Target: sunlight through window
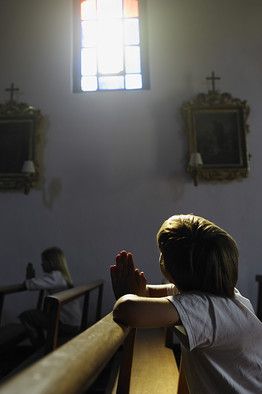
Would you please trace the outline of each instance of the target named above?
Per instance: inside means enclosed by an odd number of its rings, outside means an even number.
[[[80,84],[81,91],[111,90],[124,89],[143,89],[143,83],[141,44],[139,0],[82,0],[80,13],[81,19],[81,26],[80,67],[81,71]]]

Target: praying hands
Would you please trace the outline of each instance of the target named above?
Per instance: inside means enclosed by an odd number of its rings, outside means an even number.
[[[148,296],[147,282],[143,272],[140,272],[140,270],[134,267],[133,256],[130,252],[122,251],[116,255],[116,263],[110,267],[111,278],[113,290],[116,298],[117,299],[126,294],[135,294],[141,296]]]

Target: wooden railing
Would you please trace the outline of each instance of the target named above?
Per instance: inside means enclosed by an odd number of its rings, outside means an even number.
[[[115,394],[140,394],[146,392],[153,394],[173,394],[177,392],[179,374],[172,351],[164,346],[165,338],[165,329],[136,330],[123,327],[113,321],[112,312],[94,325],[76,337],[43,358],[28,368],[16,375],[0,386],[0,394],[26,394],[30,393],[37,394],[75,394],[86,393],[101,372],[123,343],[121,350],[120,370],[110,393]],[[180,394],[188,392],[182,391],[180,386]]]
[[[153,329],[137,329],[135,337],[133,353],[131,374],[129,383],[129,387],[119,386],[120,382],[119,378],[116,385],[117,389],[112,391],[112,394],[118,393],[119,394],[125,393],[136,394],[150,393],[151,394],[173,394],[177,393],[179,374],[173,351],[165,346],[165,329],[161,328],[157,328]],[[184,394],[188,392],[179,392],[179,394]]]
[[[49,325],[47,331],[46,350],[46,354],[56,349],[58,345],[58,333],[61,307],[66,304],[74,300],[83,296],[84,298],[83,302],[82,317],[80,331],[81,332],[87,328],[88,320],[88,314],[90,294],[93,290],[98,290],[95,321],[98,321],[101,317],[101,312],[103,292],[103,280],[97,280],[97,281],[70,289],[52,295],[46,296],[44,304],[44,311],[49,314]]]
[[[37,394],[75,394],[86,393],[115,354],[120,355],[119,369],[117,377],[110,393],[115,394],[140,394],[145,391],[154,394],[171,394],[175,393],[184,394],[189,392],[182,387],[180,381],[178,386],[179,375],[172,349],[165,348],[165,329],[137,330],[121,326],[114,322],[111,312],[88,329],[28,367],[7,380],[0,387],[0,394],[26,394],[30,393]],[[59,312],[61,306],[68,298],[68,291],[71,293],[71,300],[79,296],[79,290],[73,289],[67,291],[52,295],[47,302],[46,306]],[[99,281],[88,286],[96,288]],[[97,317],[100,312],[98,306]],[[86,300],[85,307],[89,304]],[[57,322],[58,313],[55,318]]]
[[[2,286],[0,288],[0,323],[1,325],[3,307],[5,298],[6,295],[16,293],[21,292],[26,290],[25,285],[21,284],[10,285]]]
[[[105,366],[118,349],[128,335],[130,329],[122,327],[114,322],[112,316],[112,312],[98,322],[65,344],[49,354],[25,370],[15,376],[1,386],[0,387],[0,393],[7,394],[28,394],[28,392],[36,394],[71,394],[82,393],[90,387]],[[123,382],[125,387],[119,388],[118,393],[124,394],[129,392],[128,386],[128,382]]]
[[[19,283],[19,284],[10,285],[2,286],[0,288],[0,353],[6,352],[10,351],[12,347],[23,340],[27,337],[27,331],[23,325],[19,323],[9,323],[5,325],[2,325],[2,314],[4,305],[5,297],[8,295],[22,292],[27,290],[24,284]],[[44,296],[45,293],[44,290],[40,290],[39,293],[36,307],[38,309],[42,309]]]

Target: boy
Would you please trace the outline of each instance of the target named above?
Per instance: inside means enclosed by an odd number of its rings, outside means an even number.
[[[160,251],[160,269],[170,284],[155,286],[147,285],[144,273],[134,268],[132,255],[124,251],[116,256],[116,265],[111,267],[112,284],[117,300],[113,312],[115,321],[132,327],[173,327],[181,342],[182,356],[189,392],[195,394],[258,393],[262,392],[262,324],[255,315],[249,300],[243,297],[235,288],[238,272],[238,252],[236,244],[232,237],[225,231],[206,219],[192,215],[175,215],[164,222],[157,235],[157,239]]]

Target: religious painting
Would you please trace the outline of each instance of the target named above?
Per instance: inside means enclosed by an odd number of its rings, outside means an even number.
[[[11,174],[20,173],[22,169],[24,161],[29,160],[34,160],[32,149],[33,145],[33,140],[34,124],[33,120],[29,119],[0,119],[0,174]]]
[[[183,105],[183,114],[185,119],[186,129],[189,141],[189,159],[193,153],[198,153],[201,158],[201,165],[198,166],[198,177],[207,180],[229,180],[248,176],[248,156],[246,140],[246,135],[248,131],[247,119],[249,112],[249,108],[246,102],[232,97],[229,93],[220,93],[214,89],[206,94],[199,94],[192,100]]]
[[[26,192],[39,181],[39,161],[38,152],[39,130],[41,116],[40,111],[25,103],[18,103],[14,101],[12,95],[10,101],[0,105],[0,190],[16,190],[20,189]],[[24,172],[25,163],[33,168],[32,173]]]
[[[197,110],[193,111],[193,124],[196,142],[196,150],[202,155],[203,165],[218,167],[230,167],[235,166],[240,167],[243,163],[243,156],[241,151],[242,143],[241,145],[240,113],[236,110],[227,110]]]

